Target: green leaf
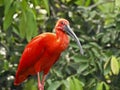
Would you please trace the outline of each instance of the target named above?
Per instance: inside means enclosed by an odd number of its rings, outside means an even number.
[[[116,8],[119,8],[120,10],[120,0],[115,0],[115,4]]]
[[[103,82],[98,82],[97,85],[96,90],[109,90],[110,89],[108,85],[104,82],[102,81]]]
[[[25,12],[23,12],[20,18],[20,20],[19,24],[20,22],[19,26],[19,30],[21,38],[24,38],[25,36],[26,24],[26,17]]]
[[[105,90],[110,90],[110,88],[104,81],[103,83],[105,87]]]
[[[10,9],[11,5],[13,1],[14,0],[0,0],[1,1],[5,2],[4,3],[5,9],[4,14],[6,14]]]
[[[3,66],[4,70],[8,70],[9,68],[9,62],[6,60],[4,60],[4,68]]]
[[[92,47],[100,49],[102,48],[95,42],[91,42],[89,43]]]
[[[28,4],[26,0],[22,0],[22,2],[20,3],[22,11],[24,12],[25,10],[30,9]]]
[[[98,0],[100,1],[95,3],[98,3],[98,7],[103,13],[107,13],[113,10],[114,9],[114,5],[113,1],[107,1],[107,2],[104,0]]]
[[[74,90],[75,88],[74,84],[71,77],[70,77],[68,78],[67,79],[67,80],[69,84],[69,89],[66,90]]]
[[[85,63],[82,63],[77,70],[77,73],[82,74],[82,72],[83,72],[88,69],[89,65]]]
[[[116,17],[116,28],[119,32],[120,30],[120,24],[119,26],[120,20],[120,15],[119,13]]]
[[[56,81],[50,85],[47,90],[57,90],[58,87],[61,87],[59,86],[63,83],[59,81]]]
[[[49,16],[50,14],[49,5],[49,1],[47,0],[43,0],[44,2],[45,7],[48,13]]]
[[[111,40],[110,35],[110,33],[106,33],[108,34],[104,34],[104,36],[102,38],[102,43],[107,43]]]
[[[89,6],[91,2],[91,0],[87,0],[86,2],[85,0],[85,6]]]
[[[67,80],[66,80],[63,82],[65,86],[65,90],[83,90],[83,85],[85,85],[73,76],[72,77],[68,77]]]
[[[33,0],[31,1],[35,6],[39,5],[39,1],[37,0]]]
[[[26,31],[26,37],[27,41],[30,41],[32,37],[36,35],[37,33],[37,24],[35,19],[36,19],[34,14],[32,10],[30,9],[29,8],[26,12],[26,21],[27,19],[26,23],[26,27],[27,27],[25,31]]]
[[[84,56],[82,56],[78,54],[79,55],[74,55],[70,58],[73,59],[76,63],[80,62],[87,63],[88,62],[88,58]]]
[[[0,0],[0,6],[3,6],[4,1],[2,0]]]
[[[22,38],[26,37],[27,41],[30,41],[32,37],[35,37],[33,36],[37,35],[37,27],[36,18],[32,10],[30,9],[26,9],[28,10],[23,11],[20,22],[19,26],[20,34]]]
[[[84,1],[85,0],[76,0],[75,3],[75,4],[79,5],[83,5]]]
[[[97,85],[96,90],[103,90],[103,82],[99,82],[101,83],[97,83]]]
[[[73,80],[75,87],[75,89],[73,90],[83,90],[83,85],[79,80],[74,77],[73,76]]]
[[[70,48],[71,47],[79,49],[78,45],[74,42],[71,42],[70,44]]]
[[[119,63],[116,57],[114,56],[112,56],[111,61],[111,69],[114,75],[118,75],[119,73]]]
[[[106,61],[104,65],[104,75],[105,75],[109,74],[111,70],[110,65],[110,59],[106,60]]]
[[[13,16],[15,12],[15,6],[13,6],[9,8],[8,12],[6,12],[4,22],[3,24],[4,30],[7,30],[10,25],[11,25],[13,18]]]
[[[35,84],[33,83],[35,83],[34,79],[31,79],[27,81],[24,86],[23,90],[37,90],[37,88]]]
[[[92,48],[91,50],[94,54],[96,58],[97,56],[99,59],[100,55],[97,49],[96,48]]]

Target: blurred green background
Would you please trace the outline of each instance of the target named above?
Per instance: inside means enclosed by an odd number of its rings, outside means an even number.
[[[26,44],[35,36],[41,33],[46,32],[52,32],[57,19],[61,18],[65,18],[70,21],[70,25],[79,38],[85,53],[82,57],[79,52],[79,49],[74,40],[72,38],[68,49],[64,52],[63,52],[59,60],[52,68],[46,80],[45,85],[45,90],[120,90],[120,0],[0,0],[0,90],[37,90],[37,77],[33,76],[29,78],[19,86],[14,86],[13,84],[14,78],[19,61],[21,55],[23,51]]]

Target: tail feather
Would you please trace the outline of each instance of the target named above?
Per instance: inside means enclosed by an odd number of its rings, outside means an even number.
[[[14,85],[18,85],[22,83],[22,82],[26,80],[29,75],[34,75],[35,73],[35,72],[34,68],[28,68],[30,69],[26,70],[23,72],[18,71],[16,74],[15,80],[14,81]]]
[[[14,85],[18,85],[24,81],[28,76],[29,75],[26,74],[22,75],[16,75],[14,82]]]

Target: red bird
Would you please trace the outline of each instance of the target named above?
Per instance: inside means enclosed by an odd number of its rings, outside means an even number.
[[[69,25],[69,22],[65,19],[59,19],[56,24],[54,30],[55,28],[56,33],[44,33],[39,35],[35,37],[29,42],[25,48],[23,53],[20,59],[19,66],[18,64],[18,69],[16,73],[15,82],[14,80],[14,85],[18,85],[24,81],[29,75],[33,75],[37,74],[38,78],[38,89],[40,90],[44,90],[44,83],[46,76],[48,73],[50,69],[53,65],[58,59],[59,58],[61,53],[67,48],[69,43],[69,39],[67,35],[67,34],[74,38],[75,39],[77,43],[80,48],[81,55],[82,53],[83,55],[83,51],[80,43],[78,38],[77,37],[71,29]],[[43,72],[43,75],[42,80],[40,83],[39,72]]]

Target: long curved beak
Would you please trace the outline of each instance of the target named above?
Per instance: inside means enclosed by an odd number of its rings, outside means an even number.
[[[80,52],[83,56],[84,53],[80,42],[78,38],[74,32],[72,30],[69,25],[66,25],[65,28],[65,30],[68,34],[69,35],[73,38],[74,38],[78,45],[80,49]]]

